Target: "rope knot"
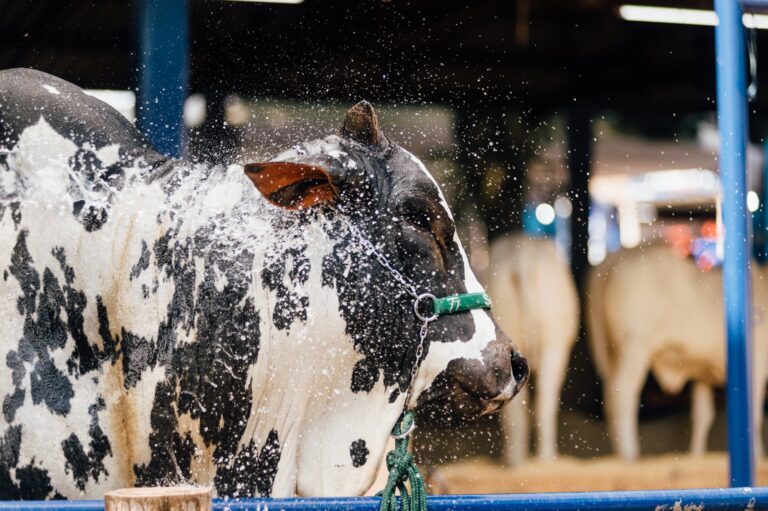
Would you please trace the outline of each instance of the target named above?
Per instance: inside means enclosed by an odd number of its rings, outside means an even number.
[[[382,497],[379,511],[398,511],[397,500],[395,496],[395,490],[399,490],[402,504],[402,511],[426,511],[426,491],[424,482],[412,455],[408,451],[409,436],[414,427],[414,417],[412,412],[404,411],[391,432],[396,439],[395,448],[387,454],[386,462],[389,473],[388,480],[383,490],[377,494]],[[405,483],[409,483],[410,489],[410,494]]]
[[[390,474],[396,474],[398,481],[407,479],[407,470],[410,465],[414,463],[413,455],[406,451],[401,451],[397,449],[391,451],[387,454],[386,463]]]

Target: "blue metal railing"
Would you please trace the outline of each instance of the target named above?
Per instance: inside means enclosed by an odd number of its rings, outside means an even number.
[[[644,491],[525,494],[449,495],[428,497],[428,507],[430,511],[527,511],[548,510],[571,511],[581,510],[600,511],[624,510],[629,511],[717,510],[721,511],[768,510],[768,488],[729,488],[724,489],[668,490]],[[325,498],[249,499],[232,501],[214,500],[214,511],[378,511],[381,499],[374,497]],[[0,502],[0,511],[104,511],[104,501],[20,501],[16,502]]]
[[[752,486],[754,482],[754,464],[751,392],[750,347],[751,339],[750,238],[751,233],[746,205],[746,146],[748,121],[747,114],[745,44],[741,5],[737,0],[715,0],[715,8],[719,21],[715,31],[716,55],[718,124],[721,139],[720,158],[720,175],[723,198],[724,247],[723,274],[726,331],[727,335],[727,380],[726,384],[731,486]]]

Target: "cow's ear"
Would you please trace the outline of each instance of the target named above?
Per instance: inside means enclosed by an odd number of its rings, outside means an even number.
[[[347,111],[343,124],[339,131],[340,135],[366,145],[384,145],[385,138],[379,126],[376,114],[372,106],[369,102],[363,100],[356,104]]]
[[[263,163],[251,163],[244,166],[245,173],[251,180],[259,191],[272,203],[285,209],[305,209],[321,203],[328,203],[333,202],[337,195],[336,189],[332,183],[330,174],[324,168],[307,164],[287,162],[267,162]]]

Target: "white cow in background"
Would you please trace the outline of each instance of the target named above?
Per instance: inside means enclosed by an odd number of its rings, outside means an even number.
[[[677,257],[668,247],[658,245],[615,253],[591,272],[587,289],[587,309],[590,345],[597,371],[603,382],[606,419],[614,449],[623,459],[636,460],[640,453],[637,424],[641,390],[651,370],[664,391],[673,394],[680,392],[686,382],[693,380],[691,453],[700,454],[706,450],[707,437],[715,416],[712,385],[724,385],[725,335],[722,295],[722,273],[718,270],[703,273],[692,260]],[[767,372],[768,325],[765,320],[768,303],[768,286],[766,270],[753,263],[752,281],[753,297],[753,416],[755,431],[760,431]],[[762,453],[761,436],[756,434],[755,443],[757,453]]]
[[[537,455],[544,460],[557,457],[557,418],[561,390],[572,347],[577,338],[579,319],[579,308],[577,292],[566,261],[558,252],[553,240],[529,238],[523,235],[512,235],[494,241],[491,247],[488,289],[494,304],[493,312],[500,326],[525,352],[535,377],[536,400],[535,415],[537,422]],[[527,458],[529,437],[527,401],[529,397],[527,387],[521,391],[521,396],[503,411],[503,427],[509,438],[504,454],[505,462],[513,466],[521,464]]]

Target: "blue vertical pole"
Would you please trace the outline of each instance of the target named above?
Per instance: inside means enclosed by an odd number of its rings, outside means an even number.
[[[185,153],[186,139],[183,118],[183,106],[188,90],[188,0],[139,0],[139,79],[137,119],[139,128],[160,152],[171,157],[180,157]]]
[[[723,274],[726,331],[727,335],[727,389],[728,439],[730,455],[730,477],[732,486],[752,486],[754,481],[753,430],[751,416],[751,393],[750,348],[751,340],[750,239],[749,215],[746,206],[746,144],[748,120],[746,90],[745,45],[742,11],[738,0],[714,0],[719,21],[715,30],[718,122],[721,140],[720,155],[720,174],[723,197],[723,216],[725,236]]]

